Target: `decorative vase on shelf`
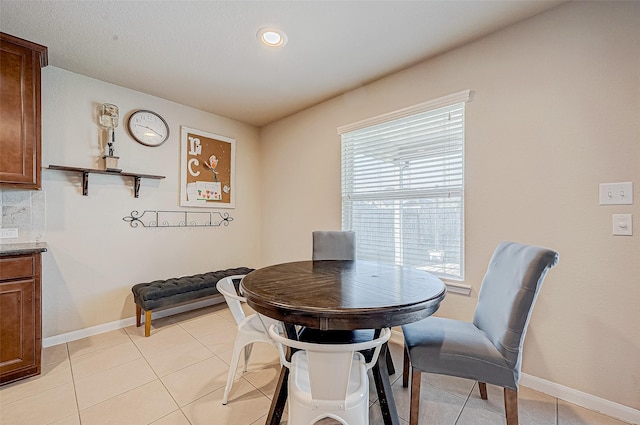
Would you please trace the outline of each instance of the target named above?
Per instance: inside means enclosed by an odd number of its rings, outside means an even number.
[[[100,126],[107,130],[107,142],[105,146],[105,151],[102,157],[104,161],[104,166],[106,171],[120,172],[122,170],[118,168],[118,157],[114,155],[115,145],[115,128],[118,126],[119,110],[116,105],[105,103],[100,106],[99,111],[99,122]]]

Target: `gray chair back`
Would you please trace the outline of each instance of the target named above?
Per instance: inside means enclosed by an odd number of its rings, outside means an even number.
[[[312,233],[313,239],[313,251],[312,258],[314,261],[319,260],[355,260],[356,250],[356,236],[354,231],[315,231]]]
[[[558,262],[558,253],[552,250],[510,242],[503,242],[495,250],[482,283],[473,320],[474,325],[485,333],[510,366],[518,372],[520,368],[522,347],[527,327],[534,304],[547,271]]]

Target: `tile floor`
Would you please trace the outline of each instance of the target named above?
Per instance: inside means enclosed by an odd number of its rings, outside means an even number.
[[[256,344],[247,373],[238,375],[232,389],[228,406],[221,403],[234,340],[236,325],[225,303],[153,321],[151,338],[144,338],[143,328],[130,327],[43,349],[43,373],[39,376],[4,386],[0,390],[0,424],[5,425],[96,425],[103,424],[126,425],[251,425],[265,423],[279,368],[276,348],[266,344]],[[473,382],[461,379],[423,374],[421,413],[421,424],[464,425],[504,424],[502,394],[499,388],[489,386],[489,401],[482,401]],[[525,425],[624,425],[619,421],[526,388],[520,388],[520,424]],[[402,424],[408,424],[409,391],[401,386],[401,373],[392,376],[394,395]],[[377,396],[371,391],[370,421],[372,425],[382,424]],[[402,346],[392,342],[391,348],[396,368],[401,372]],[[324,420],[321,424],[326,425],[334,421]]]

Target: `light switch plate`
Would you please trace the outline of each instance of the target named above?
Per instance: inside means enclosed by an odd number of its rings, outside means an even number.
[[[633,204],[633,193],[632,182],[620,182],[618,183],[603,183],[599,185],[599,205],[629,205]]]
[[[613,235],[617,235],[632,236],[632,214],[613,214]]]

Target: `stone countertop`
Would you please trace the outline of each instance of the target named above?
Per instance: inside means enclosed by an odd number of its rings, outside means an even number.
[[[37,252],[43,252],[47,251],[47,246],[46,242],[26,242],[22,243],[16,243],[0,244],[0,256],[4,256],[24,254],[31,254]]]

